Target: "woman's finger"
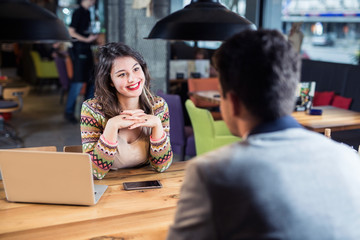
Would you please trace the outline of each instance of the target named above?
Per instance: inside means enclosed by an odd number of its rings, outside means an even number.
[[[141,109],[136,109],[132,110],[125,110],[121,111],[121,114],[130,115],[134,115],[139,113],[143,113],[145,112]]]
[[[134,120],[136,123],[135,123],[129,127],[129,129],[133,129],[139,127],[154,127],[155,125],[154,121],[150,118],[140,118],[142,119]]]
[[[133,120],[138,121],[136,120],[141,120],[141,118],[137,116],[129,115],[125,115],[121,118],[127,120]]]
[[[133,116],[138,117],[147,116],[147,114],[143,112],[138,112],[140,113],[136,113],[131,116]]]

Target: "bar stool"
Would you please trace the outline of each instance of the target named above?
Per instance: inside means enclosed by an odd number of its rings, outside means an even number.
[[[2,95],[3,99],[0,102],[0,114],[7,113],[12,113],[17,112],[21,110],[23,106],[23,97],[27,95],[30,89],[29,85],[25,85],[21,87],[7,87],[3,89]],[[2,116],[0,118],[0,142],[4,142],[13,144],[17,147],[24,147],[23,141],[18,135],[16,129],[7,122],[6,122]],[[0,144],[0,146],[2,145],[4,144]]]

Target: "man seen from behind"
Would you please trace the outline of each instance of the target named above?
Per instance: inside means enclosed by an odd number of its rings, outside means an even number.
[[[208,240],[213,239],[255,239],[340,240],[360,240],[360,160],[358,154],[349,147],[327,138],[321,134],[304,129],[290,116],[294,108],[295,100],[295,92],[300,76],[300,58],[282,34],[275,30],[249,30],[238,34],[223,43],[215,53],[214,60],[220,76],[221,108],[222,117],[233,134],[242,137],[243,141],[229,145],[200,156],[189,162],[181,192],[174,223],[169,229],[168,240],[186,239]]]

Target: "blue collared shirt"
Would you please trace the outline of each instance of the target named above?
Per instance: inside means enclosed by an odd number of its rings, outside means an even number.
[[[273,121],[265,122],[260,124],[250,131],[249,136],[254,134],[265,133],[273,132],[278,131],[284,130],[290,128],[303,128],[293,117],[288,115],[288,116],[281,117]]]

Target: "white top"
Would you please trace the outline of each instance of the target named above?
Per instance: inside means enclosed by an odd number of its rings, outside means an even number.
[[[111,169],[116,170],[122,168],[132,167],[140,165],[148,161],[149,155],[149,134],[146,133],[146,130],[142,130],[138,138],[134,141],[130,143],[123,139],[119,133],[118,136],[118,141],[117,152],[115,155],[115,159],[113,165]]]

